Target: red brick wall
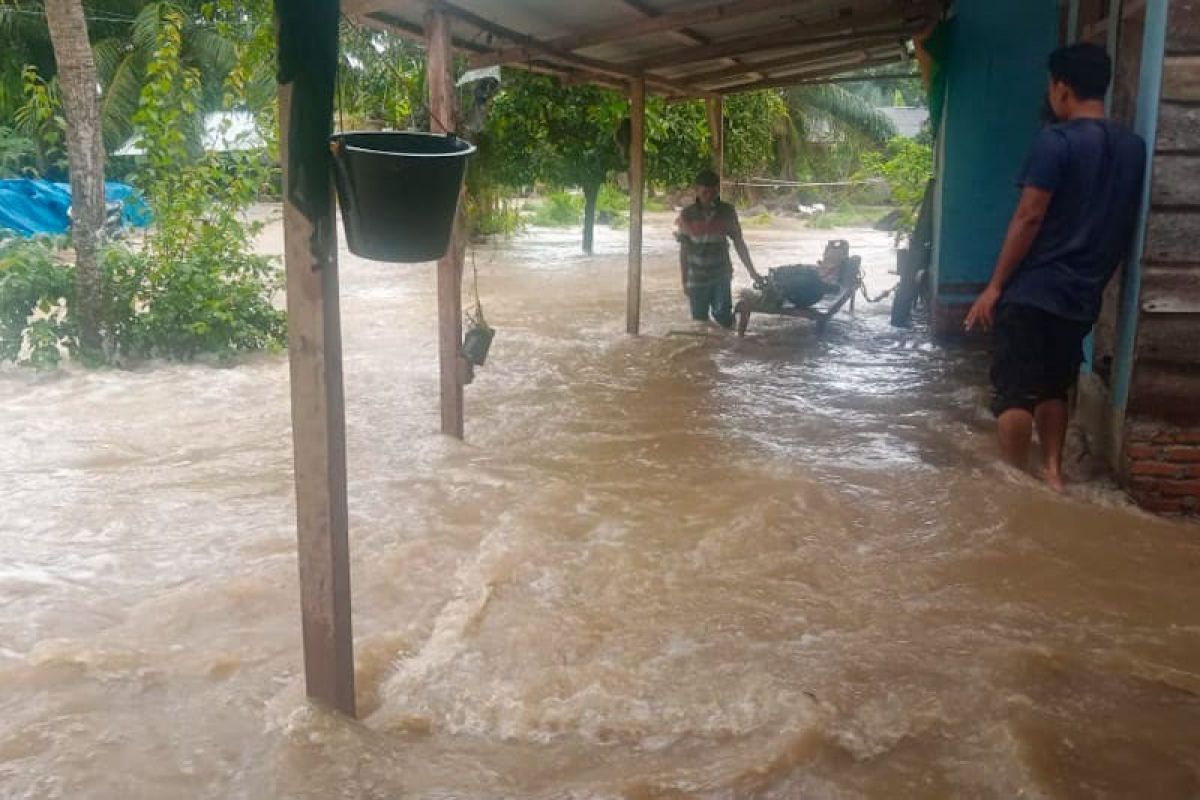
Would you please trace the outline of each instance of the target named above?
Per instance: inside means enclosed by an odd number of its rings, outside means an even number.
[[[1161,513],[1200,515],[1200,427],[1180,427],[1143,420],[1138,420],[1127,427],[1124,467],[1124,476],[1130,496],[1144,509]]]

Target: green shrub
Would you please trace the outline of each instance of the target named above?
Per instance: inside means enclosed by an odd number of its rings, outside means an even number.
[[[57,261],[52,241],[44,238],[32,239],[11,239],[0,242],[0,360],[38,366],[51,366],[60,362],[61,349],[74,350],[75,336],[66,310],[74,294],[74,267]]]
[[[581,196],[569,194],[565,192],[556,192],[544,197],[535,210],[531,220],[534,225],[546,227],[569,227],[581,224],[583,217],[583,210],[584,202]]]
[[[622,213],[628,213],[630,206],[630,197],[613,184],[606,183],[601,186],[597,198],[597,212],[604,211],[614,215]]]
[[[468,229],[472,237],[499,235],[508,238],[519,232],[524,227],[524,220],[519,209],[508,199],[501,196],[498,189],[491,187],[482,187],[466,194],[465,211],[468,222]]]
[[[9,127],[0,126],[0,178],[17,176],[32,168],[37,150],[36,144],[32,139]]]
[[[883,178],[890,187],[892,198],[899,206],[901,213],[899,232],[911,232],[918,208],[923,198],[927,184],[933,173],[933,153],[930,145],[911,139],[896,137],[889,142],[885,151],[864,154],[862,161],[862,175]]]
[[[269,165],[256,153],[235,153],[217,157],[189,152],[181,124],[199,100],[199,75],[180,60],[182,16],[172,10],[165,14],[135,120],[146,155],[135,178],[153,211],[155,222],[141,250],[111,245],[100,252],[100,325],[107,358],[119,362],[152,358],[187,360],[207,354],[223,359],[245,351],[279,348],[286,342],[286,316],[272,302],[283,281],[277,260],[254,254],[253,241],[262,223],[245,223],[244,212],[272,181]],[[0,245],[0,360],[49,366],[76,349],[77,336],[70,313],[75,302],[75,267],[60,261],[52,243],[40,240],[17,240]]]

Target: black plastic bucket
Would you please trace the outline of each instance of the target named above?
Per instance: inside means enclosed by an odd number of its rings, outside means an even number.
[[[446,254],[468,157],[476,147],[456,136],[415,132],[348,132],[331,136],[335,168],[335,180],[349,249],[353,254],[373,260],[409,263],[435,260]]]

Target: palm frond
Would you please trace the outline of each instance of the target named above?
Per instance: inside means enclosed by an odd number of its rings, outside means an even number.
[[[134,48],[150,53],[156,48],[157,39],[163,15],[167,10],[167,3],[153,2],[145,5],[137,14],[130,32],[130,40]]]
[[[788,104],[794,116],[822,118],[830,122],[834,127],[851,132],[878,143],[885,143],[897,134],[897,130],[891,120],[864,99],[837,85],[815,85],[791,88],[787,93]]]
[[[191,64],[200,68],[204,73],[225,76],[236,66],[238,58],[237,48],[233,42],[212,30],[193,27],[185,37],[185,56]]]
[[[104,82],[100,105],[100,117],[103,137],[106,149],[110,152],[123,144],[133,132],[132,120],[140,103],[144,66],[140,52],[126,48]]]

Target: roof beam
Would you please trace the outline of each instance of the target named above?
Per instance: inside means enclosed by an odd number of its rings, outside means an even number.
[[[840,54],[804,63],[794,63],[765,72],[761,77],[754,78],[744,75],[740,75],[717,82],[700,82],[712,91],[727,90],[738,85],[764,80],[788,78],[798,73],[825,72],[832,70],[843,70],[877,57],[891,57],[902,51],[893,45],[884,45],[844,51]]]
[[[769,78],[765,80],[718,90],[721,94],[732,94],[763,89],[776,88],[786,88],[799,85],[808,85],[821,82],[814,79],[829,76],[840,76],[852,69],[865,69],[892,63],[902,60],[901,54],[898,50],[895,54],[867,59],[858,63],[841,65],[824,69],[798,73],[782,77]]]
[[[679,30],[665,31],[666,34],[677,40],[693,46],[711,44],[711,40],[689,28],[683,28]],[[663,12],[657,10],[648,5],[644,0],[618,0],[624,5],[637,11],[645,18],[656,18],[662,16]],[[742,62],[736,58],[723,59],[731,66],[737,68]],[[758,73],[752,73],[755,79],[766,77]],[[746,67],[741,67],[740,71],[745,71]]]
[[[397,35],[401,37],[424,45],[426,41],[426,35],[421,25],[404,20],[386,11],[381,10],[366,13],[355,18],[362,24],[373,29]],[[459,39],[452,39],[451,44],[455,50],[471,53],[486,53],[489,49],[484,45]]]
[[[546,45],[562,51],[572,51],[617,41],[622,41],[657,33],[676,31],[695,25],[771,12],[780,16],[820,5],[823,0],[733,0],[702,8],[674,11],[632,22],[604,27],[559,37],[546,41]],[[469,62],[471,67],[486,67],[526,60],[526,53],[522,47],[496,51],[492,54],[473,57]]]
[[[639,69],[581,56],[549,46],[528,35],[520,33],[443,0],[437,0],[433,6],[481,31],[517,44],[536,58],[557,62],[600,75],[628,79],[643,77],[643,71]],[[704,95],[703,91],[659,77],[646,76],[647,83],[658,89],[680,94]]]
[[[893,29],[910,26],[915,27],[924,19],[907,20],[903,15],[890,11],[867,15],[853,15],[818,24],[798,24],[726,40],[715,44],[674,51],[631,63],[627,66],[644,70],[651,70],[671,66],[710,60],[762,50],[832,41],[879,32],[878,28]]]
[[[702,45],[711,43],[708,39],[693,31],[684,28],[664,32],[673,38],[689,45]],[[637,12],[643,19],[661,16],[661,12],[654,9],[641,0],[618,0],[621,4]]]
[[[918,72],[890,75],[856,75],[806,79],[790,85],[793,86],[820,85],[832,85],[871,82],[901,82],[911,80],[920,80],[922,75]]]
[[[700,85],[716,82],[724,79],[744,76],[749,69],[761,73],[775,69],[792,66],[801,66],[808,63],[820,61],[846,53],[869,48],[894,41],[902,34],[898,28],[895,33],[880,34],[844,42],[822,48],[811,49],[781,57],[761,61],[749,62],[737,66],[697,73],[689,73],[682,78],[691,84]]]

